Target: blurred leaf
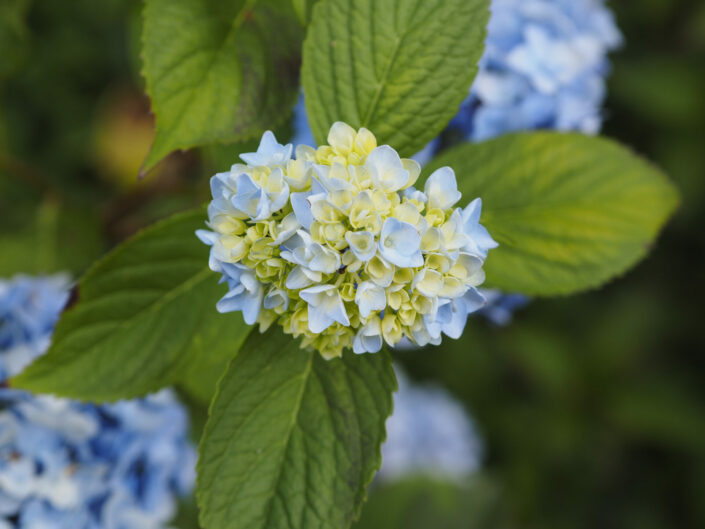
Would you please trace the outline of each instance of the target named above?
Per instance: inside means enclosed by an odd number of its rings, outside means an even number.
[[[91,161],[90,152],[93,145],[93,123],[95,104],[108,86],[118,83],[124,85],[134,83],[126,58],[124,21],[129,10],[139,4],[134,0],[104,0],[97,2],[90,0],[74,0],[70,2],[32,1],[28,14],[29,27],[32,35],[23,64],[4,84],[0,101],[7,124],[9,149],[15,158],[26,161],[41,170],[46,180],[66,191],[77,202],[79,197],[89,196],[92,201],[95,197],[95,179],[90,171]]]
[[[292,0],[293,5],[297,15],[303,25],[307,25],[310,21],[313,7],[319,0]]]
[[[181,499],[178,504],[178,510],[174,519],[169,526],[178,529],[200,529],[200,526],[198,522],[198,508],[194,497],[191,496]]]
[[[12,74],[21,63],[25,55],[25,45],[28,38],[28,32],[25,23],[25,17],[31,0],[3,0],[0,4],[0,48],[2,55],[0,62],[0,80]]]
[[[299,59],[302,32],[289,2],[270,0],[256,3],[251,0],[224,2],[217,0],[148,0],[145,6],[143,40],[144,74],[156,117],[157,137],[144,163],[143,171],[149,171],[161,159],[175,149],[184,149],[215,142],[230,142],[244,140],[275,126],[288,116],[297,96]]]
[[[275,326],[265,334],[253,333],[230,364],[227,373],[220,381],[200,447],[197,493],[202,525],[209,529],[319,528],[344,529],[350,526],[366,496],[366,488],[381,463],[380,447],[385,435],[384,423],[392,410],[392,393],[397,387],[388,353],[356,355],[347,350],[342,358],[326,361],[318,352],[301,350],[299,343]]]
[[[375,134],[379,143],[392,145],[403,156],[412,155],[440,133],[457,111],[460,104],[466,97],[477,70],[476,65],[482,54],[488,19],[488,0],[431,0],[420,2],[413,0],[378,0],[374,2],[356,2],[352,0],[329,0],[316,6],[304,46],[302,74],[308,118],[318,144],[324,143],[331,125],[337,121],[343,121],[356,128],[365,126]]]
[[[435,159],[426,173],[445,165],[455,169],[465,201],[480,197],[484,202],[482,222],[501,246],[490,253],[485,266],[488,283],[505,291],[547,296],[572,293],[598,286],[629,269],[647,253],[660,229],[678,204],[677,191],[659,170],[619,145],[606,139],[570,134],[541,132],[513,134],[480,144],[464,144],[450,150]]]
[[[234,314],[218,314],[214,306],[225,290],[208,266],[208,248],[195,237],[194,231],[202,226],[205,218],[201,209],[170,218],[143,231],[120,246],[91,268],[79,283],[74,295],[76,301],[65,311],[57,325],[49,351],[11,381],[12,386],[33,391],[96,401],[109,401],[140,396],[170,384],[192,372],[208,371],[216,359],[235,354],[237,345],[248,330]]]
[[[474,476],[470,482],[462,484],[429,479],[419,476],[386,484],[382,484],[371,488],[369,500],[363,509],[361,518],[353,527],[357,529],[427,529],[436,527],[446,529],[497,529],[507,527],[506,507],[501,503],[496,486],[487,479],[480,476]]]
[[[700,451],[705,444],[705,412],[701,406],[697,404],[697,396],[686,391],[682,388],[674,386],[671,382],[662,380],[634,383],[622,386],[616,389],[610,410],[610,415],[616,426],[633,436],[638,436],[642,440],[681,446],[687,450]]]
[[[680,127],[698,125],[705,125],[705,100],[702,95],[705,91],[705,70],[699,66],[701,58],[690,60],[685,57],[659,56],[651,56],[620,60],[616,63],[610,83],[612,97],[630,108],[642,119],[648,119],[662,126]]]
[[[47,190],[39,191],[28,182],[21,181],[21,177],[34,178],[31,172],[10,177],[4,162],[8,162],[0,153],[0,209],[3,213],[0,222],[0,244],[3,254],[0,264],[0,278],[20,273],[29,274],[42,274],[58,272],[69,272],[76,274],[83,271],[104,249],[99,226],[95,213],[92,209],[78,207],[73,201],[61,200]],[[23,166],[18,166],[13,171],[30,171]]]

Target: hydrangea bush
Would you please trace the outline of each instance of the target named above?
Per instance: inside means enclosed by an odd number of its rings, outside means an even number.
[[[0,392],[0,528],[45,529],[164,529],[175,515],[177,496],[188,493],[193,488],[195,453],[187,438],[187,416],[171,392],[166,390],[142,399],[99,406],[48,396],[33,396],[22,391],[3,388]],[[2,380],[13,375],[47,349],[53,327],[67,299],[66,280],[59,277],[38,278],[20,277],[10,281],[0,281],[0,371]]]
[[[142,42],[143,70],[157,123],[156,140],[142,170],[146,173],[171,150],[263,138],[258,149],[232,147],[243,162],[212,178],[210,206],[167,218],[130,238],[89,269],[76,288],[75,302],[60,317],[49,351],[8,382],[11,387],[95,401],[138,397],[177,383],[209,403],[209,416],[199,447],[197,495],[203,529],[346,528],[358,517],[368,486],[381,464],[381,450],[397,384],[386,343],[438,344],[442,334],[460,338],[467,315],[484,303],[478,286],[530,296],[564,296],[602,286],[640,261],[679,201],[675,189],[658,169],[614,141],[585,134],[544,131],[506,134],[489,141],[457,143],[420,166],[410,158],[451,126],[466,127],[465,137],[476,140],[519,128],[553,128],[595,133],[607,51],[619,41],[600,2],[495,1],[490,26],[490,0],[319,0],[216,3],[199,0],[146,0]],[[316,148],[278,144],[273,134],[289,116],[301,86]],[[478,354],[469,338],[466,354]]]

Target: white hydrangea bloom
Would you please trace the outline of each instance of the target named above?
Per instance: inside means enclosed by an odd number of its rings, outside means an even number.
[[[388,145],[378,146],[374,135],[364,128],[357,131],[343,123],[335,123],[329,132],[329,144],[316,149],[299,145],[292,159],[293,146],[278,144],[272,133],[266,132],[257,151],[240,156],[247,164],[234,164],[229,172],[216,174],[211,183],[213,198],[208,210],[210,230],[198,230],[199,239],[211,246],[210,267],[222,275],[230,290],[216,305],[221,312],[242,311],[247,324],[258,322],[263,330],[277,320],[287,333],[304,337],[304,347],[312,346],[328,358],[338,356],[349,346],[357,353],[378,352],[384,343],[395,345],[404,337],[421,345],[440,342],[442,334],[458,338],[468,314],[482,307],[483,299],[477,288],[484,280],[483,265],[489,250],[498,246],[480,222],[481,200],[473,200],[464,210],[455,206],[462,199],[452,168],[440,168],[428,178],[423,191],[411,187],[420,176],[420,165],[413,160],[403,159]]]

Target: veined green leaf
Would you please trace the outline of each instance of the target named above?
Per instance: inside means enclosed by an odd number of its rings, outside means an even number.
[[[392,145],[403,156],[412,155],[440,133],[457,111],[460,104],[467,95],[477,71],[477,64],[482,54],[489,15],[488,0],[327,0],[316,4],[304,47],[302,73],[308,118],[317,141],[323,143],[330,127],[336,121],[344,121],[356,128],[365,126],[376,135],[379,143]]]
[[[224,363],[237,351],[249,329],[235,314],[218,314],[214,306],[226,290],[208,266],[208,248],[195,237],[194,231],[203,226],[204,212],[200,209],[159,222],[130,239],[92,267],[78,285],[75,292],[76,302],[65,311],[57,325],[50,350],[10,382],[13,387],[81,399],[101,401],[139,396],[175,382],[192,371],[197,373],[216,362]]]
[[[659,170],[627,149],[610,140],[574,134],[540,132],[513,134],[480,144],[464,144],[452,149],[435,160],[426,172],[447,165],[454,168],[465,202],[480,196],[483,200],[483,222],[500,246],[489,253],[485,268],[488,283],[505,291],[547,296],[572,293],[598,286],[627,270],[646,255],[659,231],[678,203],[677,190]]]
[[[356,516],[366,494],[365,490],[381,462],[380,446],[385,436],[384,422],[392,409],[392,392],[397,388],[389,353],[354,355],[348,350],[341,359],[326,361],[317,352],[300,350],[298,343],[275,326],[265,334],[252,333],[219,383],[200,448],[197,495],[201,509],[201,522],[205,529],[348,528]]]
[[[217,142],[230,142],[244,140],[276,126],[288,116],[297,96],[302,30],[295,17],[289,0],[231,0],[147,0],[144,13],[143,52],[144,74],[157,121],[157,136],[142,169],[146,172],[171,151]]]

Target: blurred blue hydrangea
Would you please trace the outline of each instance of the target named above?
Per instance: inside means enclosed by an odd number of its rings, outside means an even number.
[[[61,276],[42,278],[32,278],[19,276],[11,281],[0,280],[0,381],[20,371],[30,362],[45,351],[48,346],[52,331],[60,313],[68,298],[67,289],[68,279]]]
[[[494,289],[480,289],[482,294],[485,298],[486,302],[485,306],[474,314],[476,316],[482,316],[496,326],[505,326],[511,323],[515,312],[530,303],[530,298],[521,294],[506,294]]]
[[[381,480],[394,480],[409,475],[421,474],[442,479],[461,480],[479,469],[482,456],[482,443],[470,418],[461,404],[440,387],[413,385],[403,372],[397,369],[399,389],[394,396],[394,412],[386,422],[387,440],[382,448],[383,462],[379,475]]]
[[[177,495],[189,492],[195,479],[195,451],[187,440],[188,416],[169,390],[142,399],[98,406],[47,396],[35,396],[3,387],[0,391],[0,529],[162,529],[175,514]],[[15,374],[34,358],[46,350],[52,329],[67,298],[66,281],[61,278],[20,278],[0,283],[0,381]]]
[[[510,131],[537,129],[575,130],[589,134],[598,133],[602,121],[601,108],[605,94],[605,80],[609,67],[606,54],[620,45],[622,38],[611,13],[602,0],[493,0],[485,52],[481,60],[478,74],[470,93],[450,127],[459,129],[465,137],[476,141],[491,138]]]

